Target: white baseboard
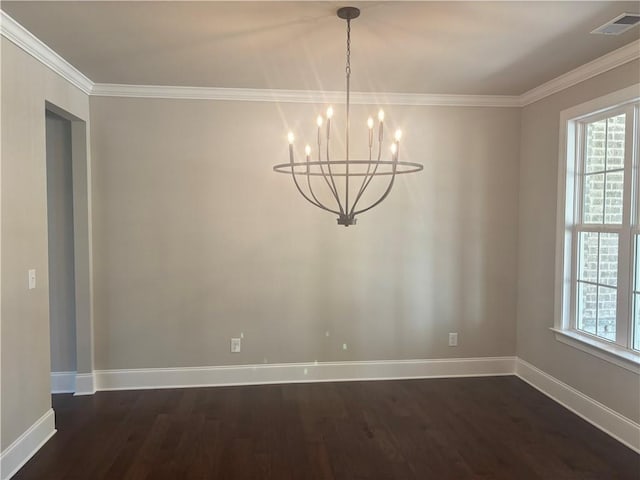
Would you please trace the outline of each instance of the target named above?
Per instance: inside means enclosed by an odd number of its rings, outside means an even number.
[[[521,359],[518,359],[516,365],[516,375],[529,384],[574,413],[640,454],[640,425],[627,418],[579,391]]]
[[[385,361],[322,362],[291,364],[271,364],[232,366],[142,369],[128,370],[109,370],[95,371],[96,390],[120,390],[240,385],[342,381],[402,379],[419,378],[455,377],[513,375],[515,370],[515,357],[482,357],[484,358],[440,359]]]
[[[424,378],[516,375],[557,402],[627,446],[640,453],[640,425],[517,357],[482,357],[475,358],[337,362],[322,362],[287,364],[271,364],[117,370],[98,370],[90,374],[77,374],[76,379],[76,395],[90,395],[98,391],[245,385],[342,381],[381,380]]]
[[[53,409],[50,409],[26,431],[0,454],[0,480],[9,480],[56,432],[55,425],[55,417]]]
[[[74,393],[76,388],[76,372],[51,372],[51,393],[55,394],[60,393]]]
[[[94,373],[90,373],[88,374],[76,374],[75,379],[75,396],[90,395],[95,394],[96,390],[95,386]]]

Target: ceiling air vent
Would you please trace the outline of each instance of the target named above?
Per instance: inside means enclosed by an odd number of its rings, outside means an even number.
[[[620,15],[594,30],[590,33],[596,34],[615,35],[621,34],[631,28],[640,23],[640,14],[636,13],[624,13]]]

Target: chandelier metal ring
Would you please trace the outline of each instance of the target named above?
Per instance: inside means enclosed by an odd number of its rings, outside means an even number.
[[[313,176],[324,176],[321,167],[332,166],[346,165],[347,162],[343,160],[339,161],[331,161],[316,161],[304,162],[284,163],[276,165],[272,168],[275,172],[292,174],[304,176],[308,175]],[[378,165],[382,166],[391,167],[388,171],[377,171],[374,176],[382,176],[397,175],[413,173],[423,170],[423,165],[415,162],[395,161],[381,161],[355,160],[349,160],[349,165],[357,165],[371,167]],[[356,177],[364,177],[372,174],[365,171],[350,171],[348,175]],[[346,172],[334,172],[331,173],[335,177],[342,177],[346,176]],[[395,165],[397,170],[393,171]]]

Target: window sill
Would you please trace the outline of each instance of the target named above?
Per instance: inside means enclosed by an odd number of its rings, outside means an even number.
[[[640,375],[640,354],[628,350],[615,345],[606,344],[569,330],[563,330],[551,328],[555,335],[556,340],[621,367],[632,372]]]

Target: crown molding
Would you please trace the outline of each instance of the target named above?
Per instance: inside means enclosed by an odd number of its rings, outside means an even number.
[[[553,79],[520,95],[520,106],[526,106],[565,89],[624,64],[634,60],[640,58],[640,40],[636,40],[628,44]]]
[[[100,83],[96,84],[2,10],[0,10],[0,34],[87,94],[93,96],[143,98],[239,101],[297,103],[340,103],[345,101],[345,92],[328,91],[203,87],[104,84]],[[352,104],[373,105],[438,106],[482,107],[523,107],[628,62],[640,58],[640,40],[637,40],[551,80],[520,95],[475,95],[353,92],[350,99]]]
[[[316,104],[341,103],[345,102],[345,92],[304,90],[260,89],[238,88],[165,86],[102,84],[94,84],[91,94],[95,96],[173,99],[218,100],[264,102],[297,103],[312,103]],[[519,97],[515,96],[495,95],[461,95],[439,94],[383,93],[352,92],[350,96],[350,104],[370,105],[374,104],[424,106],[509,107],[519,107]]]
[[[90,94],[94,84],[92,81],[29,31],[0,9],[0,34],[29,54],[56,73],[87,94]]]

